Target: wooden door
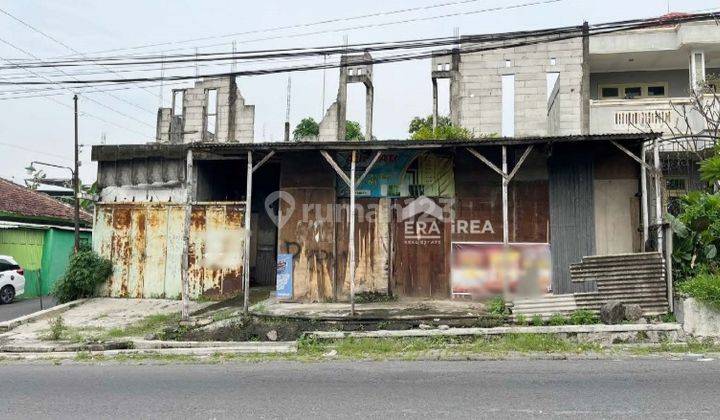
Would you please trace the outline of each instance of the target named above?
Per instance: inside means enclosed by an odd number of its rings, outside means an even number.
[[[394,199],[392,239],[393,247],[393,292],[399,296],[425,298],[447,298],[449,294],[449,263],[451,239],[451,221],[440,219],[425,213],[417,214],[403,219],[402,209],[413,199]],[[437,204],[437,199],[431,199]]]

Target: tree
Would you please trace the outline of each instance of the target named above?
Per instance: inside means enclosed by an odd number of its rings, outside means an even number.
[[[293,139],[297,141],[307,138],[316,138],[319,134],[319,124],[311,116],[306,118],[302,119],[293,131]],[[345,140],[363,140],[365,139],[359,123],[355,121],[346,121],[346,135]]]
[[[713,185],[716,189],[720,189],[720,152],[718,140],[720,139],[720,95],[717,91],[716,86],[720,80],[717,75],[710,75],[700,85],[689,90],[689,100],[682,103],[669,102],[674,118],[663,118],[659,113],[657,119],[661,121],[662,127],[660,131],[665,131],[665,138],[660,141],[675,143],[681,149],[701,163],[701,172],[703,180]],[[630,124],[636,129],[642,132],[651,133],[655,131],[647,120],[644,125]],[[708,151],[715,149],[713,154],[708,157]]]
[[[299,124],[296,127],[293,132],[293,139],[297,141],[304,138],[313,137],[317,137],[319,134],[319,125],[312,117],[308,117],[301,120]]]
[[[434,130],[430,127],[423,127],[411,135],[411,140],[464,140],[472,138],[472,134],[466,129],[462,127],[451,125],[445,125],[443,126],[439,126]]]
[[[365,139],[363,134],[359,123],[355,121],[346,121],[346,133],[345,140],[349,140],[351,141],[356,140],[361,141]]]
[[[29,175],[30,175],[30,179],[25,179],[26,186],[31,190],[36,190],[42,182],[47,176],[43,170],[35,168],[32,164],[25,168]]]
[[[431,114],[425,118],[416,117],[411,120],[408,131],[411,136],[423,128],[427,128],[432,129],[433,124],[432,120],[433,118]],[[448,126],[452,125],[450,118],[447,116],[438,116],[438,128],[444,126]]]
[[[410,122],[409,131],[412,140],[458,140],[471,139],[473,136],[470,131],[462,127],[453,125],[449,117],[445,116],[439,116],[438,121],[437,128],[433,131],[433,119],[431,115],[424,118],[416,117]]]

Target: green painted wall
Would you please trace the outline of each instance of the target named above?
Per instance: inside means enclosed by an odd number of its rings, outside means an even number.
[[[45,230],[17,228],[11,229],[0,229],[0,255],[10,255],[24,268],[26,281],[25,294],[21,297],[29,297],[38,296],[39,283],[43,252],[43,246]]]
[[[49,294],[55,282],[64,275],[73,251],[74,243],[74,231],[54,229],[48,229],[45,234],[41,273],[42,283],[42,294],[45,295]],[[81,242],[90,240],[91,235],[87,232],[80,232]]]
[[[13,228],[11,229],[0,229],[0,254],[12,256],[25,270],[26,285],[24,297],[34,297],[49,294],[54,283],[65,273],[74,244],[74,231],[55,229],[37,229]],[[91,236],[90,232],[81,232],[81,241],[89,241]]]

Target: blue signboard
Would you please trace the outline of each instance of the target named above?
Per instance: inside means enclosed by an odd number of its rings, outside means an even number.
[[[293,295],[293,283],[292,279],[293,269],[293,254],[278,254],[277,259],[276,284],[276,299],[292,299]]]
[[[408,167],[418,155],[418,151],[412,151],[390,152],[385,152],[380,157],[364,179],[358,186],[356,190],[356,195],[360,197],[397,197],[403,195],[402,188],[403,182],[407,183],[403,178]],[[338,195],[342,197],[349,197],[349,187],[343,181],[337,182],[338,188]],[[350,164],[347,156],[339,155],[337,159],[340,166],[349,172]],[[368,155],[365,161],[359,161],[356,169],[358,173],[362,173],[369,163],[372,156]]]

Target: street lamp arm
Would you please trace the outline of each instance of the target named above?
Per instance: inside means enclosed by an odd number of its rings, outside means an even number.
[[[66,169],[70,171],[73,176],[74,176],[75,171],[71,168],[67,166],[65,166],[49,163],[37,161],[32,161],[29,166],[33,167],[35,165],[45,166],[57,168],[62,169]]]

